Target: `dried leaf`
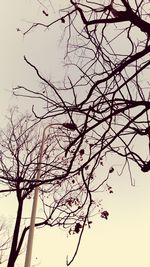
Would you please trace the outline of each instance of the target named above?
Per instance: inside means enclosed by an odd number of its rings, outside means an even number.
[[[72,131],[76,130],[77,129],[77,125],[73,123],[65,123],[61,124],[64,125],[62,126]]]
[[[81,227],[82,229],[82,225],[79,223],[78,222],[75,226],[74,232],[75,231],[77,233],[79,233],[80,229]]]
[[[44,10],[41,12],[46,16],[48,16],[48,13]]]
[[[84,155],[84,149],[82,149],[80,151],[79,150],[80,156]]]
[[[109,173],[111,173],[115,170],[114,169],[112,166],[109,171]]]
[[[101,214],[101,218],[103,218],[107,220],[109,215],[108,211],[104,210],[106,211],[102,211]]]
[[[65,18],[63,16],[61,19],[62,24],[63,23],[65,23]]]

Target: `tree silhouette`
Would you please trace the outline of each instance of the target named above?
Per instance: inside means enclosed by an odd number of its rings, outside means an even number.
[[[66,65],[66,74],[63,81],[59,86],[45,77],[37,66],[29,58],[24,57],[25,61],[36,74],[45,87],[44,94],[40,87],[36,91],[21,85],[14,88],[14,95],[25,95],[33,98],[39,96],[47,108],[44,115],[37,114],[36,108],[32,110],[36,118],[42,120],[55,116],[59,122],[63,119],[68,120],[75,125],[75,134],[69,139],[65,149],[65,157],[70,159],[67,171],[65,171],[65,177],[72,177],[72,181],[75,181],[74,177],[79,173],[82,178],[84,188],[86,192],[86,200],[89,199],[89,205],[87,211],[92,206],[92,193],[96,191],[103,185],[103,181],[99,182],[94,175],[95,171],[98,167],[103,165],[103,160],[109,152],[124,159],[123,169],[127,165],[132,179],[132,174],[130,170],[131,163],[138,165],[143,172],[148,172],[150,169],[150,128],[149,109],[150,111],[149,93],[150,79],[148,74],[150,62],[149,58],[150,48],[149,38],[150,34],[150,26],[147,0],[138,0],[130,1],[126,0],[94,1],[74,1],[70,0],[67,7],[60,10],[60,15],[55,21],[51,21],[47,24],[41,23],[35,23],[23,33],[28,34],[32,29],[37,30],[41,27],[46,28],[54,27],[59,22],[62,30],[65,44],[65,54],[64,65]],[[71,208],[75,200],[71,197],[68,204]],[[108,213],[104,213],[100,214],[107,219]],[[83,228],[76,227],[77,231],[82,232]],[[80,166],[75,166],[78,161],[80,158]],[[109,175],[114,171],[113,167],[109,171]],[[80,226],[80,221],[76,220],[76,225]],[[140,148],[139,143],[142,143],[143,149]]]
[[[77,153],[72,150],[65,158],[66,148],[70,142],[74,137],[77,128],[75,124],[70,122],[62,122],[61,125],[52,123],[46,125],[47,131],[45,135],[44,148],[41,165],[41,172],[40,179],[36,180],[39,163],[38,159],[42,142],[41,130],[45,127],[40,120],[33,119],[31,115],[21,115],[13,108],[8,117],[8,124],[7,129],[1,131],[1,140],[0,149],[1,153],[0,160],[0,179],[1,187],[0,194],[9,197],[10,193],[16,198],[17,204],[17,211],[12,238],[9,257],[7,267],[13,267],[20,253],[27,232],[29,228],[29,222],[24,207],[28,200],[31,200],[34,194],[34,190],[38,185],[39,191],[39,205],[41,211],[36,220],[35,227],[47,226],[51,227],[56,226],[62,227],[70,234],[79,233],[79,244],[85,225],[89,225],[89,217],[97,212],[101,213],[101,206],[98,207],[94,192],[96,186],[102,186],[106,192],[106,182],[109,177],[109,172],[106,178],[102,177],[99,180],[99,185],[95,184],[93,177],[96,163],[93,167],[89,167],[87,170],[80,169],[82,153],[81,150]],[[78,247],[75,253],[77,253]]]
[[[149,149],[149,94],[148,90],[149,86],[149,79],[148,72],[150,63],[149,58],[150,47],[149,42],[149,36],[150,32],[148,12],[148,2],[137,0],[132,3],[126,0],[93,2],[83,1],[70,1],[69,7],[61,10],[62,17],[48,24],[34,23],[25,33],[30,32],[32,28],[38,29],[38,27],[55,27],[55,24],[61,22],[62,18],[65,19],[64,32],[66,43],[66,50],[65,63],[70,70],[64,83],[60,88],[42,76],[39,69],[25,57],[26,63],[35,70],[40,80],[45,84],[46,94],[40,91],[34,91],[21,86],[14,88],[14,93],[19,94],[20,90],[31,93],[33,97],[40,94],[42,100],[47,103],[48,110],[42,118],[52,117],[55,114],[59,118],[63,114],[74,122],[79,121],[78,126],[78,135],[70,143],[66,151],[66,156],[72,147],[79,149],[78,143],[82,143],[86,140],[86,136],[91,137],[90,152],[90,156],[85,164],[87,164],[99,155],[99,157],[103,157],[107,151],[111,151],[125,158],[126,163],[131,160],[139,166],[144,173],[150,170]],[[144,154],[137,147],[136,140],[144,140],[145,148]],[[50,95],[54,96],[53,100]],[[63,94],[65,91],[65,98]]]

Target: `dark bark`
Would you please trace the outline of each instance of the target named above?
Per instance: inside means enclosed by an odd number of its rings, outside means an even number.
[[[21,222],[23,207],[23,200],[20,200],[20,201],[18,205],[18,209],[17,214],[16,221],[14,229],[13,237],[12,242],[11,249],[8,261],[7,267],[14,267],[15,262],[19,253],[19,251],[17,249],[19,233]]]

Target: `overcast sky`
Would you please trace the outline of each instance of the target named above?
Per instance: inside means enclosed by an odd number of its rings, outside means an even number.
[[[78,255],[74,262],[72,263],[72,267],[90,266],[99,267],[109,267],[111,266],[120,267],[134,266],[139,267],[143,266],[146,267],[150,266],[149,248],[150,232],[149,228],[150,220],[150,196],[149,192],[150,186],[150,179],[149,174],[144,175],[137,169],[133,171],[136,187],[131,187],[129,174],[125,172],[123,176],[118,176],[116,171],[111,175],[110,184],[113,188],[114,194],[105,195],[103,202],[104,208],[108,210],[110,214],[108,221],[102,220],[98,215],[95,219],[95,222],[89,230],[86,230],[84,235]],[[58,39],[56,31],[51,31],[30,34],[24,39],[21,34],[15,29],[26,26],[27,21],[35,21],[36,18],[42,19],[41,9],[37,5],[36,1],[26,0],[12,0],[14,1],[1,0],[0,17],[0,45],[1,43],[0,56],[0,111],[1,127],[5,124],[4,114],[6,114],[8,107],[16,103],[22,111],[31,108],[31,103],[21,98],[20,99],[12,98],[12,88],[21,83],[32,84],[32,86],[38,82],[36,78],[25,64],[22,57],[26,55],[41,64],[42,71],[47,73],[51,78],[55,78],[54,65],[54,61],[57,72],[61,72],[61,66],[58,65],[61,58],[61,52],[55,49],[54,39]],[[39,267],[48,267],[52,266],[65,267],[66,255],[70,258],[74,250],[76,242],[76,236],[67,236],[66,232],[56,228],[45,230],[36,230],[33,255],[33,265],[39,263]],[[1,214],[9,218],[15,216],[16,203],[8,198],[5,202],[5,209],[1,199]],[[44,44],[44,33],[47,36],[51,34],[48,44]],[[40,46],[45,48],[40,54]],[[25,260],[21,255],[21,263]],[[40,56],[37,58],[38,50]],[[32,204],[30,200],[28,207]],[[47,50],[49,45],[49,55]],[[60,1],[54,0],[58,3]]]

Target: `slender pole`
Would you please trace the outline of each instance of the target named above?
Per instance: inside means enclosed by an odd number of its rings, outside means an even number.
[[[24,267],[30,267],[31,265],[31,261],[33,242],[34,233],[35,223],[36,213],[38,198],[39,186],[36,186],[34,190],[34,197],[33,201],[31,217],[30,224],[28,239],[27,246],[26,254],[25,259],[25,263]],[[44,146],[45,138],[45,133],[47,129],[47,128],[55,126],[61,125],[66,128],[72,131],[74,131],[77,129],[77,125],[73,123],[54,123],[46,126],[43,131],[41,146],[40,148],[39,155],[37,174],[36,180],[37,182],[40,178],[41,174],[41,167],[43,155]]]
[[[33,201],[31,217],[30,224],[28,239],[27,246],[25,261],[25,263],[24,267],[30,267],[31,265],[31,258],[32,254],[33,240],[34,234],[35,222],[37,206],[38,198],[39,187],[37,186],[36,185],[34,192],[34,197]],[[40,149],[40,153],[38,163],[38,167],[36,180],[37,182],[40,178],[41,172],[41,167],[43,154],[44,146],[45,137],[45,133],[47,129],[48,128],[55,125],[59,125],[57,124],[51,124],[47,126],[46,126],[43,131],[42,140]]]

